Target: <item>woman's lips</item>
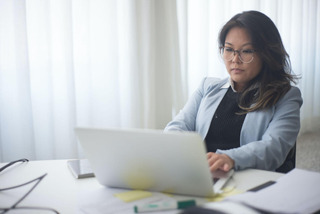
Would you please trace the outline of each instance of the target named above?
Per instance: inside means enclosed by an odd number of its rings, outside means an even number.
[[[244,71],[244,70],[238,68],[234,68],[230,70],[233,71],[231,72],[238,74],[236,73],[240,73]]]

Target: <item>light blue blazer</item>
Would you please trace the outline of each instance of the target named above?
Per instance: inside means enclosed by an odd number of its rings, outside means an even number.
[[[274,170],[281,166],[290,150],[294,145],[300,129],[300,108],[302,104],[302,97],[299,89],[293,86],[274,106],[266,110],[251,112],[246,115],[240,135],[240,147],[228,150],[217,150],[217,153],[226,154],[235,161],[235,170],[250,168],[270,170]],[[207,77],[203,79],[200,85],[177,116],[166,126],[165,131],[171,130],[182,131],[193,131],[198,132],[203,139],[206,137],[213,116],[222,99],[227,91],[228,79],[221,80]]]

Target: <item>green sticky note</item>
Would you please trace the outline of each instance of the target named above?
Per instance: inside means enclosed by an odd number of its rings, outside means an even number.
[[[125,202],[130,202],[138,200],[152,196],[152,193],[150,192],[138,190],[133,190],[131,191],[118,193],[114,194],[114,196]]]

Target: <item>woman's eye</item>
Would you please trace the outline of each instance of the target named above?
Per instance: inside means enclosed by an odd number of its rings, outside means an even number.
[[[227,48],[226,46],[225,51],[228,52],[232,52],[235,51],[231,48]]]
[[[250,54],[254,52],[255,51],[251,49],[248,49],[240,51],[245,54]]]

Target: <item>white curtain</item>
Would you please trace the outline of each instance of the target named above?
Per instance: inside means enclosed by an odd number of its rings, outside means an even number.
[[[185,96],[181,95],[182,87],[180,82],[177,20],[175,1],[138,0],[0,0],[0,161],[8,161],[24,157],[31,159],[52,159],[75,158],[82,155],[73,131],[75,126],[146,128],[163,129],[176,111],[182,107],[178,103],[183,103]]]
[[[225,0],[86,0],[0,0],[0,162],[8,161],[24,157],[33,160],[74,158],[83,157],[73,131],[76,126],[148,128],[162,129],[180,109],[198,84],[203,76],[227,77],[226,72],[218,54],[217,41],[218,32],[223,24],[235,14],[244,10],[254,9],[262,11],[271,17],[278,27],[291,58],[294,72],[302,76],[299,86],[303,93],[304,103],[302,110],[302,131],[320,130],[319,76],[320,66],[320,0]]]

